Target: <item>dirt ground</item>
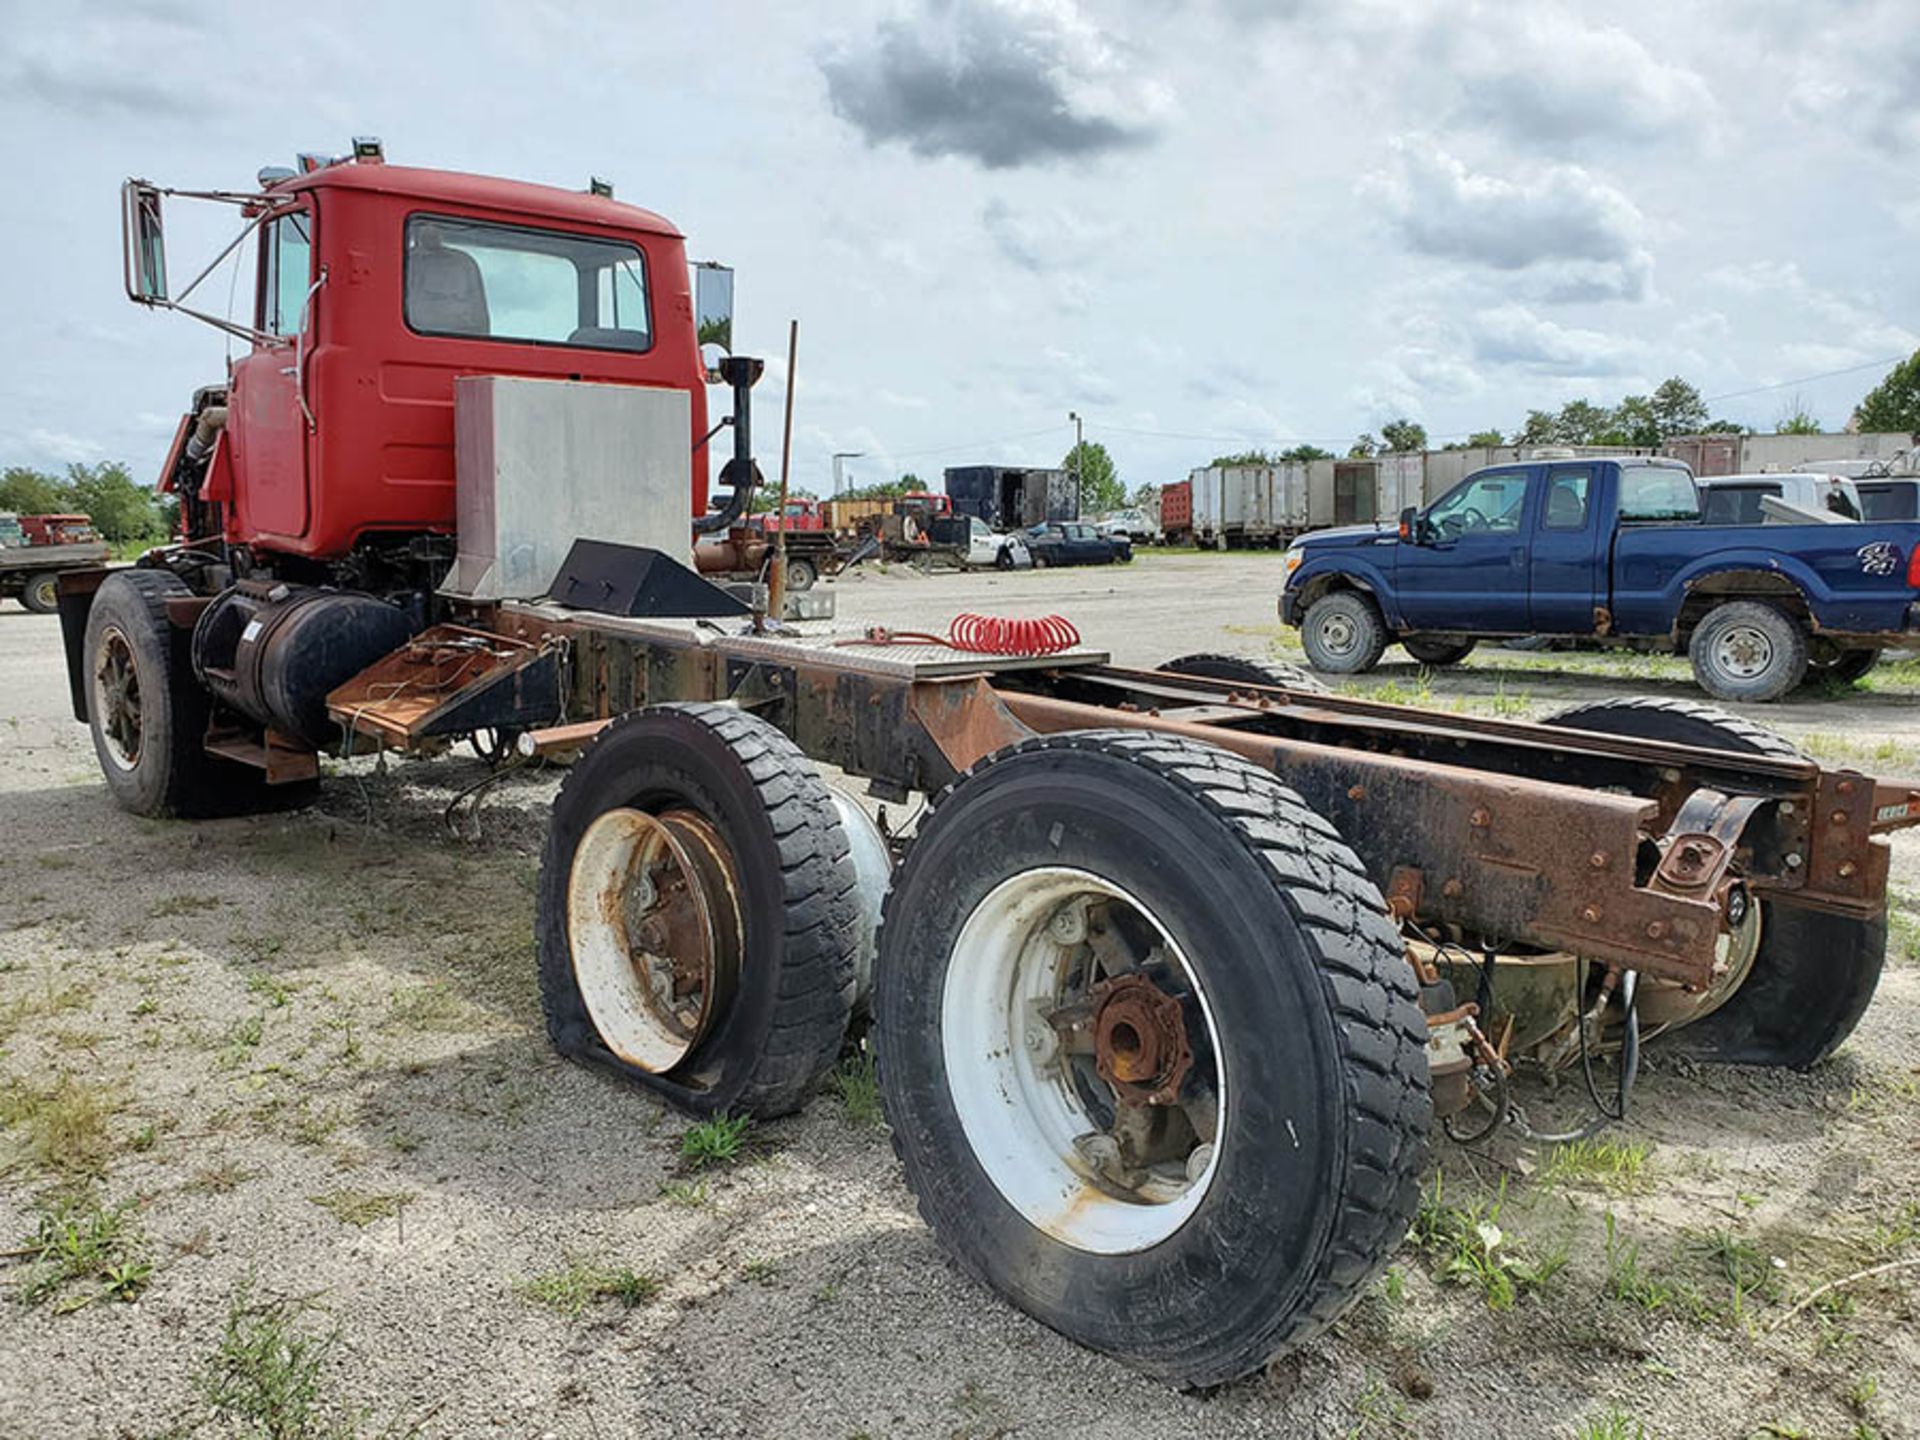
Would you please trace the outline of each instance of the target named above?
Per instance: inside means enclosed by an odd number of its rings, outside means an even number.
[[[190,826],[130,819],[109,806],[84,730],[68,718],[56,620],[3,606],[0,619],[0,1284],[0,1435],[15,1436],[939,1436],[1920,1436],[1920,1117],[1920,835],[1900,836],[1893,861],[1901,902],[1880,996],[1843,1052],[1811,1075],[1683,1068],[1652,1053],[1631,1122],[1578,1152],[1502,1141],[1472,1154],[1444,1142],[1430,1203],[1389,1273],[1332,1334],[1253,1379],[1201,1398],[1169,1391],[1044,1330],[955,1273],[918,1223],[857,1064],[798,1118],[751,1129],[740,1157],[694,1171],[681,1156],[687,1121],[633,1090],[558,1060],[544,1042],[534,981],[531,895],[552,776],[513,776],[453,835],[443,812],[484,771],[473,758],[334,769],[310,812]],[[942,628],[957,610],[1065,614],[1121,661],[1150,664],[1189,650],[1294,654],[1273,617],[1277,556],[1145,556],[1132,567],[1013,575],[868,574],[834,583],[842,622]],[[1595,694],[1695,695],[1673,661],[1489,651],[1444,674],[1389,662],[1359,688],[1424,705],[1528,714]],[[1920,665],[1877,671],[1865,689],[1749,711],[1834,762],[1920,775]],[[1522,1096],[1535,1116],[1578,1116],[1576,1095],[1529,1084]]]

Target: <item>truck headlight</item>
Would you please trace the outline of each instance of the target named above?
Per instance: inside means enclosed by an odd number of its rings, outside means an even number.
[[[1304,551],[1298,547],[1291,547],[1284,553],[1282,561],[1285,576],[1289,582],[1304,560]]]

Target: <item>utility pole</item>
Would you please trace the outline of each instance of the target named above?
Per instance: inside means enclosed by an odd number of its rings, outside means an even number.
[[[1073,453],[1073,467],[1076,498],[1080,506],[1084,507],[1085,501],[1082,472],[1083,464],[1083,419],[1076,411],[1069,411],[1069,419],[1074,424],[1076,437]]]
[[[842,470],[842,462],[849,459],[862,457],[865,452],[835,452],[832,456],[833,493],[837,497],[843,490]]]

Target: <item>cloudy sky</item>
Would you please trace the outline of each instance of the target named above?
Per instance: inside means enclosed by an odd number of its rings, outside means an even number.
[[[1055,463],[1077,409],[1132,483],[1176,478],[1220,449],[1312,441],[1331,447],[1404,413],[1441,440],[1584,395],[1604,404],[1679,372],[1715,398],[1714,412],[1767,428],[1795,398],[1834,429],[1879,371],[1920,341],[1920,24],[1910,0],[1477,4],[1343,0],[906,0],[838,5],[498,3],[279,6],[160,0],[55,4],[0,0],[0,114],[9,149],[0,243],[0,464],[123,458],[150,479],[190,390],[221,377],[227,342],[193,321],[138,311],[121,296],[117,185],[129,173],[184,186],[246,186],[259,166],[379,133],[392,160],[580,186],[594,173],[680,224],[697,254],[736,265],[742,346],[780,354],[789,317],[801,320],[796,483],[824,486],[832,451],[860,451],[856,480],[984,460]],[[175,277],[216,233],[177,215],[168,230]]]

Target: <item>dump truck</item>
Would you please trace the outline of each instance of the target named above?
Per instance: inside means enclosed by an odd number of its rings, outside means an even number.
[[[1597,704],[1540,725],[1328,695],[1303,675],[1224,655],[1182,655],[1153,670],[1116,665],[1061,618],[958,617],[944,634],[776,630],[687,566],[693,536],[729,527],[761,483],[750,444],[757,359],[731,352],[731,277],[689,264],[678,228],[612,196],[393,164],[368,140],[202,199],[232,206],[257,259],[258,300],[240,330],[246,353],[189,404],[165,484],[182,501],[182,535],[129,568],[62,577],[60,605],[75,717],[88,725],[110,795],[135,815],[184,818],[282,808],[314,793],[322,754],[440,755],[458,737],[511,731],[518,756],[573,755],[542,852],[531,965],[554,1046],[690,1113],[779,1116],[802,1106],[865,1027],[904,1178],[937,1242],[979,1283],[1066,1336],[1179,1386],[1228,1382],[1324,1331],[1368,1285],[1407,1232],[1437,1119],[1467,1140],[1525,1120],[1510,1100],[1513,1071],[1614,1056],[1624,1105],[1642,1041],[1710,1060],[1805,1067],[1840,1044],[1870,1001],[1885,953],[1888,832],[1920,822],[1920,788],[1816,761],[1727,714],[1672,702]],[[146,307],[196,312],[168,287],[162,210],[191,193],[131,180],[124,189],[129,294]],[[863,800],[933,797],[910,836],[882,833]],[[708,486],[708,384],[729,397],[731,453]]]
[[[19,515],[8,511],[0,514],[0,598],[18,599],[30,612],[52,614],[57,608],[59,574],[64,570],[100,567],[108,560],[111,551],[92,526],[90,517],[83,514]]]

